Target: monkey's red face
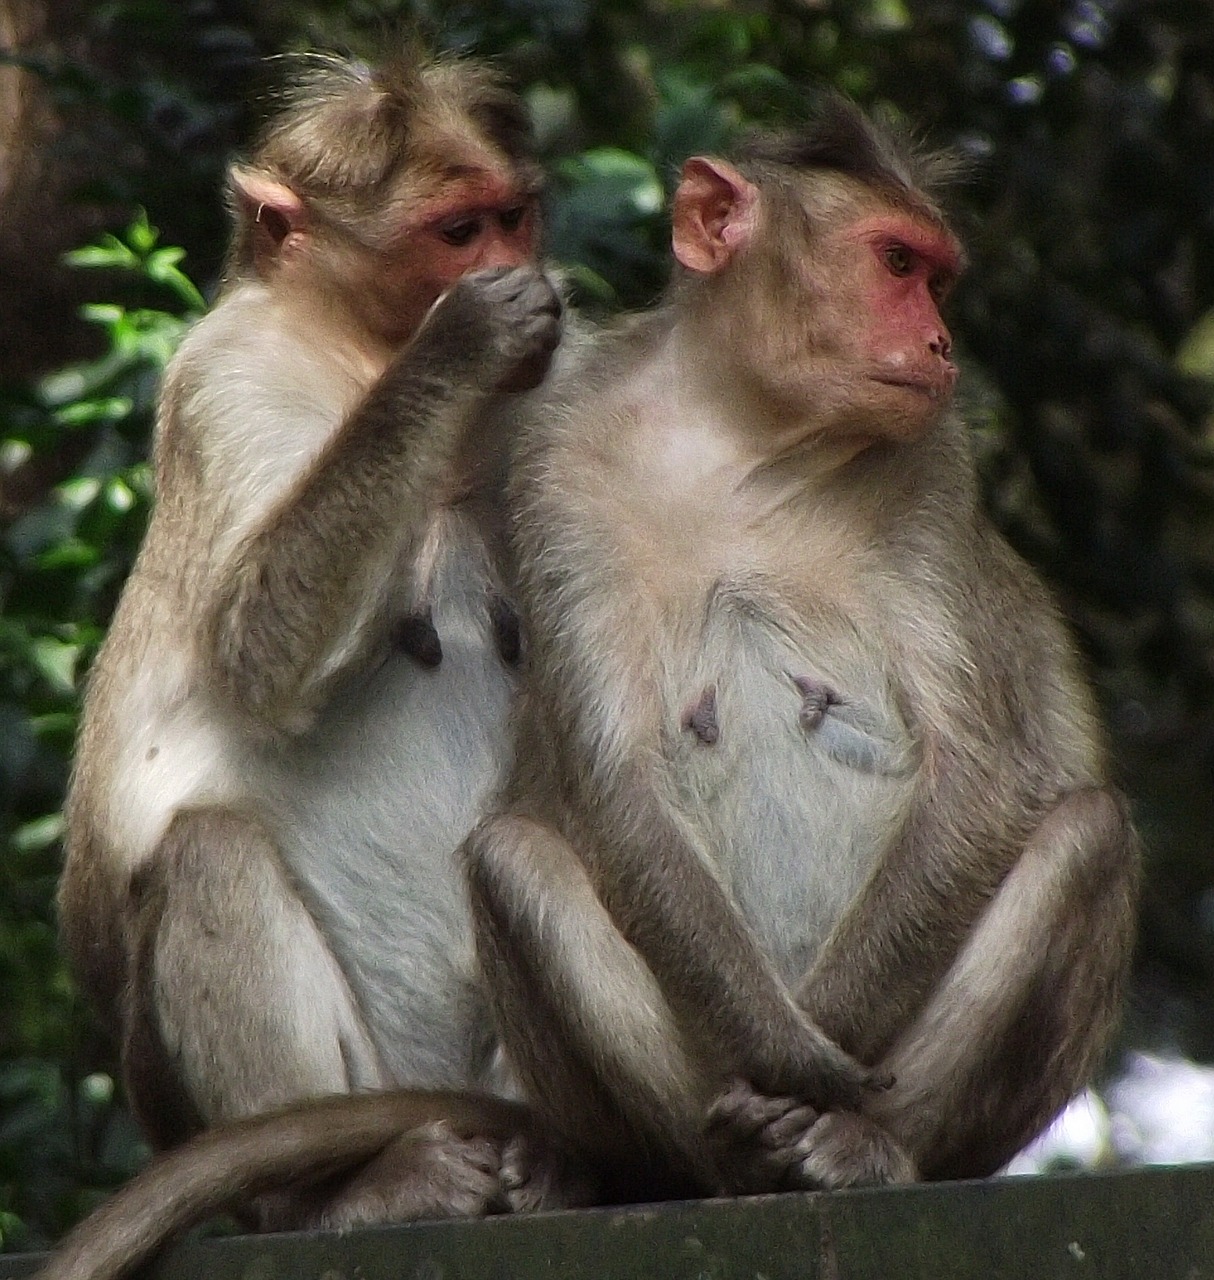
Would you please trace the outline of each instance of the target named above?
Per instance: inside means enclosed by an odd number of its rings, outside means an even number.
[[[434,279],[445,287],[469,271],[523,265],[535,256],[538,238],[538,208],[536,194],[499,177],[487,174],[471,176],[422,210],[415,235],[420,256],[430,264]]]
[[[869,363],[869,374],[876,383],[941,404],[949,399],[956,384],[957,370],[951,359],[951,337],[938,309],[959,275],[961,256],[956,240],[944,230],[899,213],[864,218],[842,230],[840,250],[854,260],[859,306],[855,317],[865,317],[856,327],[860,359]]]
[[[539,246],[538,192],[506,176],[480,169],[448,181],[437,194],[411,210],[401,236],[386,265],[386,277],[380,284],[399,300],[394,335],[398,341],[410,337],[433,302],[458,279],[469,272],[520,265],[534,260]]]

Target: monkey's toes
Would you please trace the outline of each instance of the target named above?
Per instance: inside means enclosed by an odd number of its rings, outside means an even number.
[[[918,1171],[909,1153],[875,1121],[854,1112],[833,1112],[822,1116],[807,1130],[789,1152],[787,1186],[801,1189],[828,1189],[910,1183],[918,1180]]]

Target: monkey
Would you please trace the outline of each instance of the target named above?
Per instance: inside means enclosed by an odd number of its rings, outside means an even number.
[[[1139,852],[1125,802],[1112,787],[1092,694],[1054,602],[981,511],[964,421],[953,405],[958,371],[941,309],[964,266],[964,251],[942,208],[947,163],[888,136],[839,99],[799,130],[754,138],[730,161],[700,155],[687,161],[672,206],[675,276],[662,305],[592,346],[584,360],[543,387],[515,444],[507,490],[520,622],[527,649],[511,764],[495,810],[476,826],[462,849],[481,964],[506,1052],[534,1106],[569,1145],[610,1169],[647,1159],[704,1191],[836,1187],[991,1174],[1032,1137],[1086,1080],[1111,1034],[1131,955]]]
[[[163,1151],[202,1129],[310,1097],[391,1088],[508,1090],[478,974],[455,850],[481,810],[506,749],[506,720],[519,655],[508,652],[499,491],[508,396],[541,378],[559,337],[560,299],[537,267],[541,177],[523,104],[488,67],[408,50],[375,71],[342,56],[312,56],[247,158],[228,170],[234,233],[217,304],[186,336],[164,376],[154,440],[155,503],[141,548],[88,681],[67,803],[66,859],[57,905],[70,968],[118,1038],[129,1101],[154,1149]],[[468,1148],[466,1195],[451,1191],[454,1212],[497,1194],[475,1144]],[[463,1138],[435,1157],[450,1185]],[[422,1188],[417,1212],[441,1208]]]

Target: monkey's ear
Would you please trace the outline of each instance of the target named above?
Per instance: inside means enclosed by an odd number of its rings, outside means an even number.
[[[748,243],[757,226],[759,191],[732,166],[721,160],[697,156],[687,160],[682,168],[681,180],[674,197],[672,213],[672,246],[676,258],[685,268],[706,274],[721,270],[739,249]]]
[[[241,219],[254,226],[254,244],[257,255],[275,255],[290,235],[307,230],[308,214],[306,203],[292,188],[258,170],[238,165],[232,165],[227,176]]]

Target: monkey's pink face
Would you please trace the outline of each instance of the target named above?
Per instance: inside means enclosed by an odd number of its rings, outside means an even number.
[[[533,260],[538,250],[539,228],[538,193],[496,173],[479,170],[462,174],[446,184],[438,194],[412,211],[386,269],[388,278],[384,283],[400,300],[399,339],[410,337],[433,302],[452,284],[469,272],[522,265]]]
[[[894,399],[923,401],[923,412],[934,418],[954,392],[958,372],[951,359],[952,341],[939,309],[955,282],[961,269],[961,252],[957,241],[944,228],[895,212],[864,217],[839,229],[830,257],[840,256],[851,267],[836,278],[853,280],[853,290],[845,290],[840,300],[851,321],[844,331],[851,333],[857,369],[879,387],[889,388]]]

